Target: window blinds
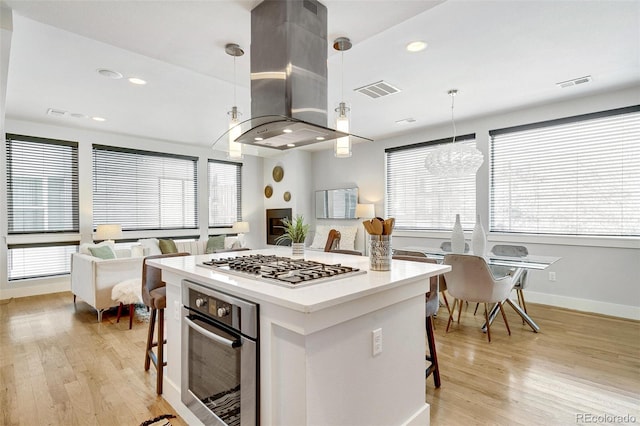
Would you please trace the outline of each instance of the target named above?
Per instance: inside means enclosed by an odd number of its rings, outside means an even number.
[[[209,227],[225,227],[232,226],[234,222],[242,220],[241,201],[241,170],[242,164],[209,159],[208,166],[209,200]]]
[[[197,214],[197,158],[184,156],[96,145],[93,148],[93,225],[109,223],[121,224],[123,230],[195,229],[198,225]]]
[[[7,160],[7,200],[8,234],[50,233],[55,232],[79,232],[78,195],[78,143],[17,135],[7,134],[6,146]]]
[[[472,229],[475,223],[476,201],[476,176],[472,175],[460,178],[442,178],[433,176],[425,169],[424,162],[427,154],[443,143],[451,143],[452,138],[386,149],[386,189],[385,206],[386,216],[396,218],[395,228],[401,230],[452,230],[456,214],[460,214],[463,228]],[[465,144],[475,147],[475,134],[456,137],[456,143]]]
[[[513,128],[491,131],[490,230],[500,232],[597,236],[640,236],[640,106],[626,108]]]

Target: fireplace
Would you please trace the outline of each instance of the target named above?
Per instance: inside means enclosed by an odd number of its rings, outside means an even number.
[[[292,208],[284,208],[280,209],[266,209],[266,224],[267,244],[275,245],[277,237],[284,234],[282,219],[287,218],[291,220],[292,218]],[[290,241],[281,243],[280,245],[291,245]]]

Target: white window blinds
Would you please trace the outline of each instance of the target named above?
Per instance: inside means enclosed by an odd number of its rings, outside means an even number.
[[[598,236],[640,236],[640,106],[631,107],[506,129],[491,131],[491,158],[490,231],[521,233]]]
[[[451,143],[452,138],[386,149],[386,189],[385,206],[386,216],[396,218],[395,228],[401,230],[452,230],[456,214],[460,214],[463,228],[472,229],[475,223],[476,201],[476,174],[460,178],[442,178],[431,175],[425,168],[424,163],[426,155],[443,143]],[[475,134],[456,137],[456,143],[465,144],[475,147]]]
[[[209,227],[227,227],[232,226],[234,222],[242,220],[241,199],[241,170],[242,164],[238,163],[213,160],[209,160],[208,165],[209,197]]]
[[[7,196],[8,234],[15,234],[65,232],[79,232],[78,195],[78,143],[17,135],[7,134],[6,146],[7,160]]]
[[[121,224],[123,230],[196,229],[198,225],[197,214],[197,158],[177,155],[104,146],[93,145],[93,225],[110,223]]]

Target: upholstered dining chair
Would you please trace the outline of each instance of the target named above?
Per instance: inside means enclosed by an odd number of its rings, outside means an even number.
[[[528,256],[528,251],[527,247],[518,245],[494,245],[491,250],[492,254],[501,256],[522,257]],[[528,280],[527,269],[524,269],[514,284],[514,288],[516,291],[518,299],[518,303],[524,311],[524,312],[528,314],[524,297],[523,289],[527,286]],[[509,273],[509,268],[503,267],[492,267],[492,271],[497,275],[504,275]]]
[[[446,254],[443,263],[451,266],[452,270],[445,273],[449,294],[455,298],[447,325],[447,332],[449,331],[456,305],[463,301],[483,303],[484,307],[487,337],[491,343],[490,325],[487,307],[487,303],[496,303],[499,307],[509,335],[511,334],[507,319],[503,307],[503,302],[508,298],[513,286],[513,278],[509,275],[495,279],[484,258],[476,255],[454,254]]]
[[[425,360],[431,362],[425,371],[425,378],[433,374],[436,389],[441,386],[441,382],[435,342],[433,322],[433,317],[437,312],[439,306],[438,297],[438,280],[436,276],[431,276],[429,290],[425,297],[425,325],[429,350],[429,355],[425,355]],[[438,263],[434,260],[426,257],[417,256],[397,255],[393,254],[392,259],[401,260],[428,263]]]
[[[148,265],[146,260],[179,256],[188,256],[190,253],[172,253],[170,254],[152,255],[145,258],[143,262],[142,271],[142,297],[145,304],[151,311],[145,355],[145,371],[148,371],[152,362],[157,371],[156,390],[158,395],[162,394],[163,368],[166,364],[164,357],[164,350],[163,346],[166,342],[164,336],[164,310],[166,307],[166,284],[161,278],[161,269]],[[154,330],[156,323],[156,319],[158,323],[157,339],[154,343]],[[153,347],[157,348],[154,354]]]
[[[448,312],[450,313],[450,306],[447,299],[446,295],[447,285],[445,276],[441,274],[438,277],[439,283],[438,281],[439,292],[442,296],[443,300]],[[424,252],[409,250],[397,249],[393,249],[393,256],[406,256],[421,257],[426,258],[427,256]],[[435,261],[430,263],[436,263]]]

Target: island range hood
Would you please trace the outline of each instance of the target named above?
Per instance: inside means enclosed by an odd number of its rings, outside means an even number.
[[[328,116],[327,103],[327,8],[316,0],[293,0],[273,1],[265,0],[251,11],[251,118],[239,124],[240,132],[235,128],[221,136],[216,142],[228,138],[229,133],[233,130],[241,134],[235,141],[243,144],[282,150],[290,149],[349,136],[353,142],[372,140],[348,134],[327,127]]]

